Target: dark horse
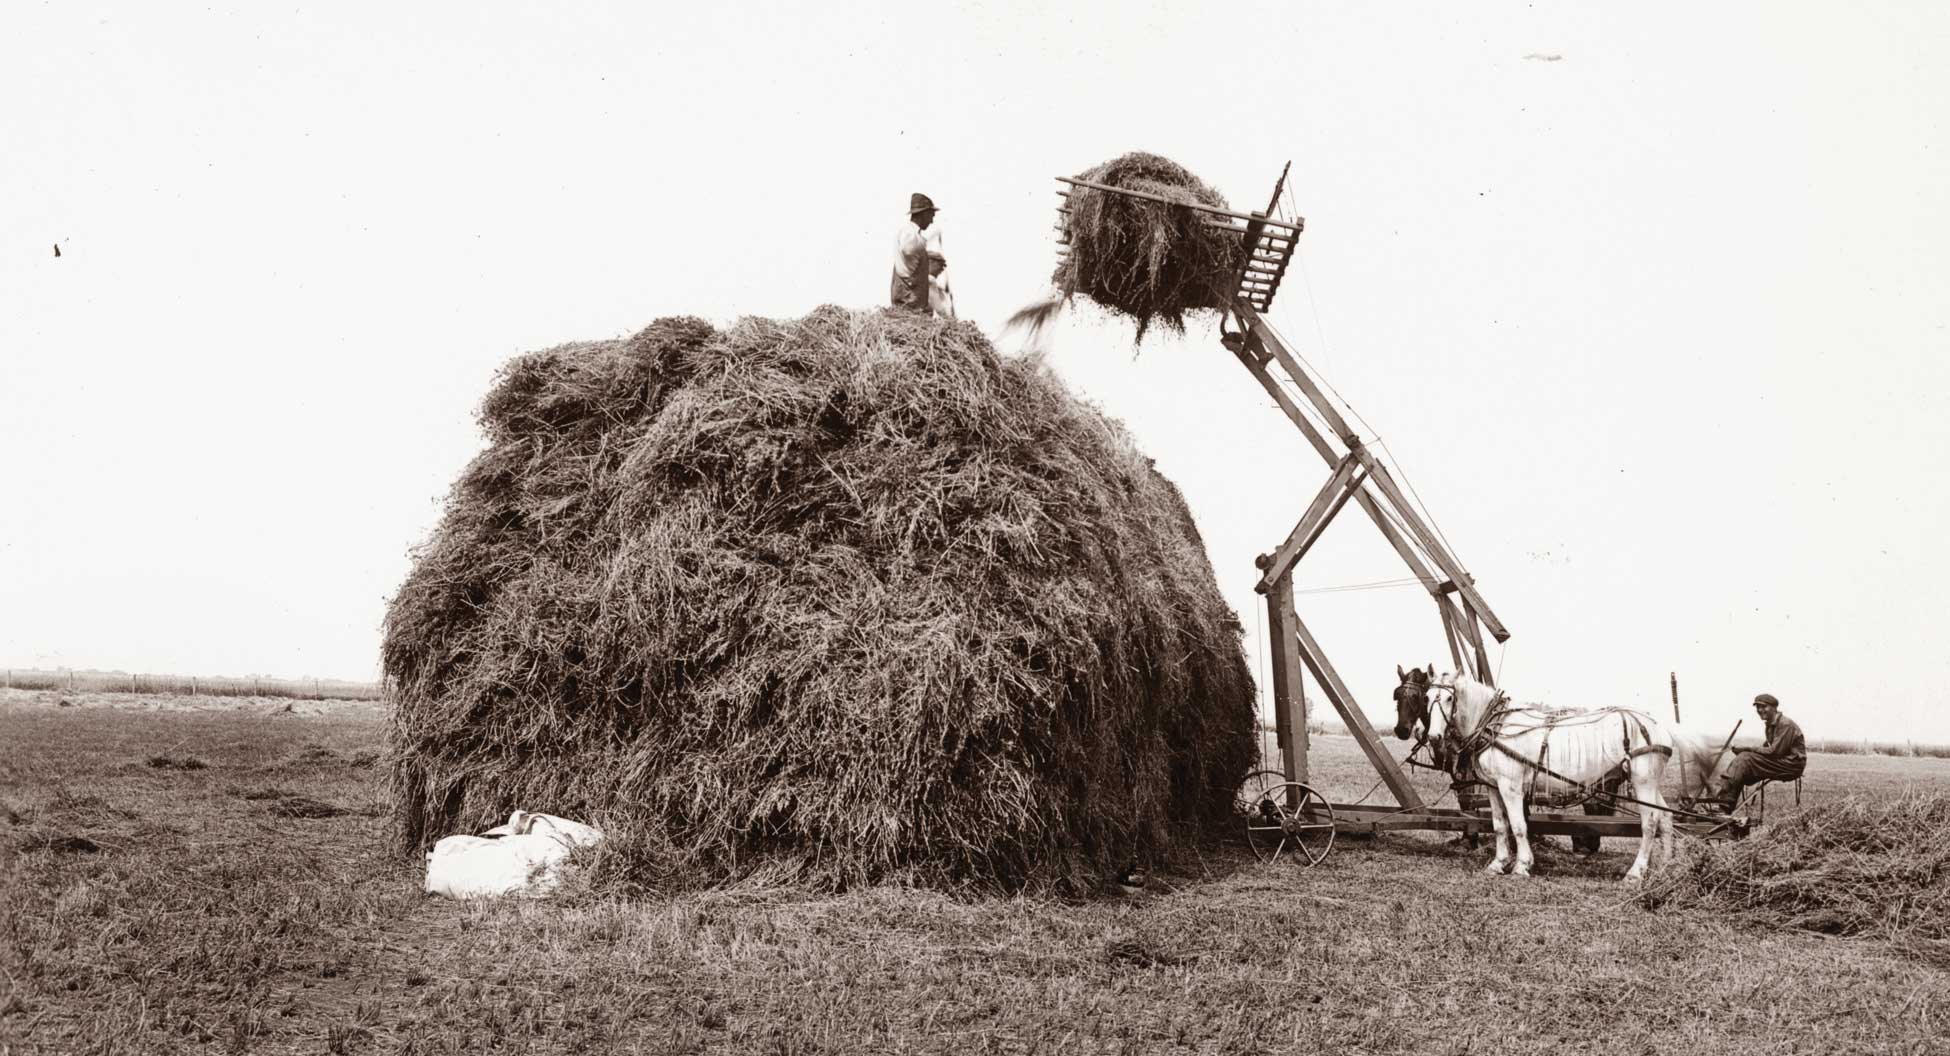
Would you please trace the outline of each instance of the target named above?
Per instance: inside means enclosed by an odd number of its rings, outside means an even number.
[[[1406,740],[1413,734],[1419,738],[1426,734],[1430,717],[1428,699],[1428,692],[1434,672],[1432,663],[1427,670],[1412,668],[1405,672],[1397,665],[1399,683],[1393,695],[1397,713],[1394,735],[1399,739]]]

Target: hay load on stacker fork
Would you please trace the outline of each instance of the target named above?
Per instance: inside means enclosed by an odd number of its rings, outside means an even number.
[[[1266,598],[1276,731],[1283,769],[1255,772],[1240,797],[1254,853],[1273,861],[1290,852],[1310,866],[1324,859],[1337,832],[1371,834],[1393,830],[1428,830],[1480,834],[1494,830],[1488,811],[1437,807],[1426,804],[1373,729],[1319,643],[1295,610],[1292,571],[1350,500],[1364,512],[1430,595],[1441,620],[1454,668],[1494,686],[1484,633],[1503,643],[1511,636],[1467,572],[1409,500],[1393,473],[1364,443],[1320,382],[1264,319],[1286,273],[1305,221],[1280,208],[1290,165],[1280,174],[1266,210],[1242,214],[1187,196],[1169,196],[1085,178],[1059,176],[1059,275],[1063,275],[1076,237],[1088,234],[1070,227],[1080,198],[1116,195],[1177,210],[1239,240],[1241,264],[1211,298],[1222,315],[1221,342],[1252,375],[1330,468],[1329,477],[1281,545],[1255,559],[1261,575],[1255,589]],[[1309,784],[1307,704],[1302,682],[1303,667],[1316,682],[1393,796],[1396,805],[1332,804]],[[1641,821],[1635,814],[1595,815],[1542,811],[1529,814],[1528,830],[1535,835],[1638,837]],[[1684,815],[1676,820],[1681,830],[1702,836],[1743,836],[1749,824],[1739,817],[1694,822]]]

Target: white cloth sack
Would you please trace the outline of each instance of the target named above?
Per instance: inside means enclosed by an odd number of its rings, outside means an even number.
[[[560,868],[575,848],[600,844],[604,835],[593,827],[553,816],[516,810],[507,823],[477,835],[456,835],[441,839],[427,854],[426,893],[459,899],[512,895],[539,897],[551,893],[561,884]]]

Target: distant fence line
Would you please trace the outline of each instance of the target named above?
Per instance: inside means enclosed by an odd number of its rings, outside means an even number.
[[[1808,741],[1806,746],[1810,751],[1823,753],[1853,755],[1882,755],[1902,757],[1933,758],[1950,758],[1950,745],[1919,743],[1912,741],[1887,741],[1822,739]]]
[[[283,679],[251,677],[158,675],[136,673],[23,669],[0,669],[0,686],[13,689],[88,692],[121,692],[172,695],[239,697],[251,696],[309,699],[382,700],[385,692],[381,684],[322,679]]]
[[[1876,755],[1901,757],[1950,759],[1950,744],[1921,743],[1913,741],[1877,741],[1869,739],[1850,739],[1831,738],[1807,740],[1806,746],[1809,751],[1817,753],[1851,755]],[[1307,725],[1311,735],[1348,735],[1344,723],[1310,718]],[[1275,734],[1274,724],[1262,716],[1255,719],[1255,727],[1264,737]],[[1378,730],[1385,729],[1388,724],[1369,716],[1370,725]],[[1758,743],[1750,739],[1743,739],[1745,743]]]

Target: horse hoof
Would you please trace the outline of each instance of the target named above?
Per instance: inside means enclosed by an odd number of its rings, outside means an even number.
[[[1486,875],[1497,876],[1503,875],[1505,871],[1505,866],[1500,863],[1492,863],[1483,870]]]

